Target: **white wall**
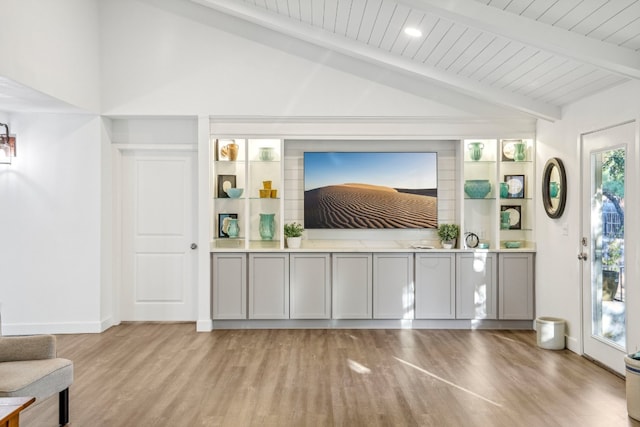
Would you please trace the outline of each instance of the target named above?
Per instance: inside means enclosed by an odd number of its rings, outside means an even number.
[[[580,242],[581,234],[580,141],[580,135],[640,117],[640,106],[637,101],[640,96],[640,82],[632,82],[611,89],[566,107],[563,112],[563,119],[555,123],[540,121],[537,127],[537,180],[541,179],[544,164],[550,157],[559,157],[565,165],[567,176],[567,203],[563,216],[558,219],[547,218],[541,203],[537,203],[537,212],[536,307],[536,315],[541,316],[553,316],[567,319],[567,346],[574,351],[581,352],[581,285],[580,281],[581,263],[576,256],[581,251]],[[640,297],[637,244],[626,248],[627,261],[628,307],[628,334],[629,350],[637,349],[640,344],[640,330],[636,325],[640,325]],[[628,216],[625,228],[631,242],[640,231],[632,218],[637,218],[639,206],[637,200],[626,206]],[[637,182],[627,182],[628,197],[640,187]],[[627,172],[640,167],[637,162],[627,164]],[[568,230],[567,236],[562,233],[565,226]],[[633,196],[627,200],[633,201]]]
[[[2,24],[2,35],[0,39],[0,51],[3,55],[0,64],[0,75],[86,110],[99,112],[99,41],[98,0],[60,0],[52,1],[30,0],[1,0],[0,5],[0,17]]]
[[[180,13],[173,13],[174,1],[109,0],[101,2],[103,111],[104,115],[199,115],[338,116],[469,116],[466,112],[326,66],[327,57],[320,56],[311,60],[290,54],[281,49],[276,49],[216,28],[216,14],[209,9],[189,2],[180,3]],[[211,14],[212,21],[204,19]]]
[[[100,332],[101,230],[101,176],[100,117],[85,115],[59,115],[15,114],[5,117],[17,137],[18,151],[12,165],[0,165],[0,223],[3,227],[0,243],[0,300],[3,304],[3,333],[8,334],[23,334],[47,332]]]

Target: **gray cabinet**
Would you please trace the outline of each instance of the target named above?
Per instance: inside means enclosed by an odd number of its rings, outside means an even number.
[[[497,319],[497,282],[496,274],[497,254],[485,252],[456,253],[456,319]]]
[[[329,319],[331,315],[331,300],[330,255],[326,253],[309,254],[305,253],[291,253],[290,258],[290,319]]]
[[[212,319],[246,319],[246,309],[247,305],[246,290],[247,267],[246,263],[247,255],[244,253],[217,253],[212,256],[212,311]]]
[[[249,319],[289,319],[289,255],[284,253],[250,253],[249,258]]]
[[[349,254],[335,253],[332,257],[332,319],[372,319],[372,254]]]
[[[498,276],[499,298],[499,318],[504,319],[527,320],[534,318],[534,253],[500,253],[498,263],[499,269]]]
[[[413,263],[413,254],[407,253],[391,254],[373,254],[373,319],[412,319],[414,307],[414,293],[413,284],[414,280]]]
[[[450,319],[455,318],[455,281],[456,277],[455,268],[455,257],[454,253],[430,254],[417,253],[415,257],[415,319]]]

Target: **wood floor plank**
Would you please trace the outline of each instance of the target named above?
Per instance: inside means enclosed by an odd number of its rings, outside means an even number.
[[[640,426],[627,416],[624,380],[567,350],[551,351],[538,348],[534,331],[412,330],[234,330],[197,333],[191,323],[125,323],[100,334],[64,335],[58,336],[58,354],[74,361],[75,381],[70,390],[70,425],[79,427],[202,426],[483,426]],[[45,427],[57,425],[57,397],[28,408],[21,417],[21,425],[27,427]]]

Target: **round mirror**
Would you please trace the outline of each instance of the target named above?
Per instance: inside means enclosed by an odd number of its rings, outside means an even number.
[[[542,195],[544,208],[547,214],[551,218],[559,218],[562,214],[564,210],[566,202],[566,176],[564,167],[562,161],[558,158],[551,158],[546,163],[543,171],[542,184]]]

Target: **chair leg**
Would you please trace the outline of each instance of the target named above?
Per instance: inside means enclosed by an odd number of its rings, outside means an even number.
[[[66,388],[59,393],[59,425],[63,426],[67,425],[69,421],[69,390],[70,389]]]

